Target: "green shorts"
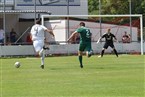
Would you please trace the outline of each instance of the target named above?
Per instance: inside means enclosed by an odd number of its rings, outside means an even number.
[[[92,42],[88,42],[84,43],[80,43],[79,47],[79,51],[91,51],[92,50],[91,43]]]

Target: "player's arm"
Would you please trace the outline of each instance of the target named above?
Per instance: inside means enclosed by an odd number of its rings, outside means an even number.
[[[106,34],[102,34],[104,35],[102,36],[98,39],[97,44],[98,44],[103,37],[104,39]]]
[[[69,42],[77,33],[76,31],[72,33],[70,37],[69,37],[67,41]]]
[[[103,37],[100,37],[97,42],[97,45],[99,43],[102,38]]]
[[[48,29],[44,30],[49,33],[54,37],[55,36],[53,32],[53,30]]]
[[[114,39],[117,40],[116,36],[115,35]]]
[[[97,44],[99,43],[101,39],[105,37],[105,33],[103,36],[98,39]]]
[[[113,35],[114,38],[117,43],[118,41],[115,35]]]

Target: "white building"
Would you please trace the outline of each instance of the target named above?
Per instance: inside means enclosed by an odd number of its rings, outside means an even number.
[[[18,35],[18,37],[24,33],[26,30],[26,33],[29,32],[30,29],[29,29],[34,23],[34,18],[38,18],[39,16],[39,14],[44,14],[61,15],[68,15],[66,14],[75,15],[87,15],[88,13],[88,0],[69,0],[69,4],[67,0],[31,0],[0,0],[0,23],[0,28],[4,28],[6,32],[6,36],[8,37],[12,27],[13,28],[14,28]],[[22,41],[25,41],[26,35],[26,34],[22,37]],[[4,8],[6,13],[4,18],[4,15]],[[5,3],[5,8],[4,6]]]

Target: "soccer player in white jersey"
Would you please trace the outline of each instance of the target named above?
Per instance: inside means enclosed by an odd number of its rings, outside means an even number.
[[[41,66],[40,66],[43,70],[44,68],[44,64],[45,52],[44,51],[45,47],[44,49],[45,39],[45,32],[48,32],[49,33],[54,37],[53,31],[46,28],[45,26],[41,25],[41,20],[39,19],[40,20],[36,20],[36,24],[32,26],[31,30],[30,34],[31,32],[31,40],[32,38],[34,48],[36,52],[41,58]]]

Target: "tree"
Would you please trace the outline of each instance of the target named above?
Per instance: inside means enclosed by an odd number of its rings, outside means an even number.
[[[98,10],[99,2],[95,0],[88,0],[88,3],[89,7],[88,5],[89,9],[88,9],[90,14],[95,14],[93,13],[97,14]]]
[[[129,6],[129,2],[130,0],[101,0],[101,14],[129,14],[130,12]],[[132,8],[131,10],[132,14],[143,14],[144,20],[144,24],[145,22],[145,0],[131,0],[131,5],[132,4],[131,8]],[[97,0],[88,0],[89,8],[89,14],[94,14],[92,15],[99,14],[99,0],[95,1]]]

